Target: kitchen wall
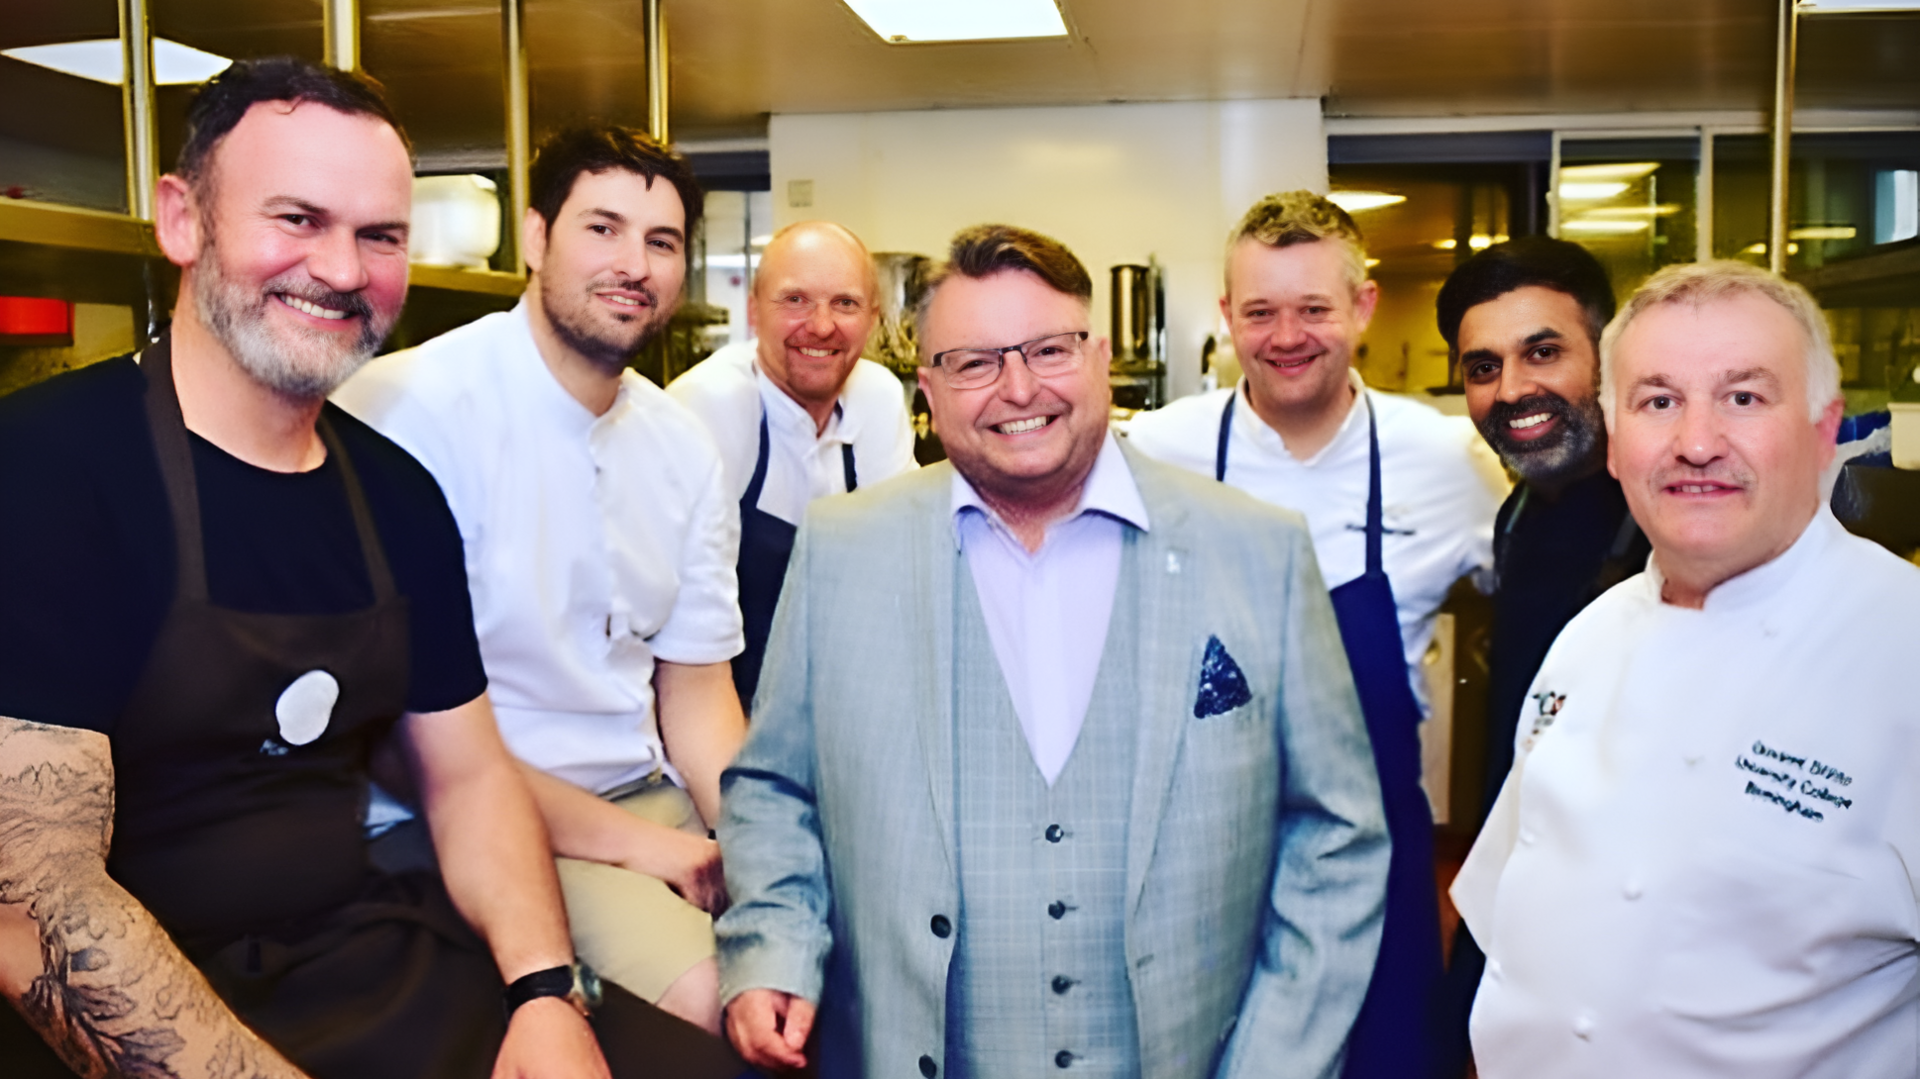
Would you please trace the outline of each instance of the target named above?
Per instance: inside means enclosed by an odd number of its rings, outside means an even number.
[[[1253,201],[1267,192],[1303,187],[1327,190],[1326,142],[1318,99],[772,116],[769,127],[774,226],[818,217],[850,226],[874,251],[909,251],[940,257],[954,230],[972,224],[999,220],[1042,231],[1070,245],[1093,274],[1095,327],[1107,331],[1109,266],[1158,258],[1167,272],[1169,391],[1175,397],[1198,390],[1200,344],[1216,330],[1225,234]]]

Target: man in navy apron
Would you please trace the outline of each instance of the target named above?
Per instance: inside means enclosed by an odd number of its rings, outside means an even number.
[[[1410,400],[1370,392],[1352,369],[1353,353],[1378,301],[1378,287],[1366,277],[1364,243],[1351,218],[1335,204],[1300,190],[1265,198],[1247,213],[1233,235],[1222,303],[1246,377],[1239,387],[1191,397],[1131,421],[1131,443],[1148,453],[1304,513],[1331,596],[1371,737],[1393,847],[1382,941],[1369,992],[1350,1039],[1345,1075],[1396,1079],[1424,1075],[1428,1058],[1428,1007],[1441,967],[1430,808],[1421,784],[1419,661],[1430,641],[1438,607],[1455,580],[1489,564],[1491,524],[1501,491],[1496,469],[1477,466],[1472,426]]]
[[[598,991],[573,958],[540,817],[494,727],[464,594],[457,533],[428,476],[399,449],[324,402],[326,393],[377,349],[404,301],[411,170],[406,143],[376,83],[285,58],[234,64],[195,99],[179,170],[159,181],[156,237],[183,277],[172,328],[138,354],[88,367],[8,400],[0,414],[0,514],[8,521],[0,557],[0,848],[0,963],[11,1010],[0,1010],[0,1053],[7,1075],[458,1077],[637,1074],[646,1057],[615,1046],[637,1037],[647,1053],[686,1051],[693,1073],[732,1074],[727,1056],[695,1031],[615,992],[598,1018],[606,1059],[586,1018]],[[424,803],[445,873],[382,874],[370,866],[360,830],[372,760],[387,754]]]
[[[753,339],[730,343],[674,381],[668,391],[699,416],[721,450],[730,495],[739,503],[740,541],[737,570],[746,644],[732,665],[742,706],[751,707],[771,625],[799,523],[809,501],[875,483],[914,468],[912,426],[901,381],[880,364],[859,358],[880,316],[875,275],[866,247],[852,232],[832,222],[812,221],[786,226],[770,240],[754,277],[748,311]]]

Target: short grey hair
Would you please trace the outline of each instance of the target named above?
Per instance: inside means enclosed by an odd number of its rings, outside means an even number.
[[[1805,288],[1778,275],[1743,262],[1728,260],[1672,265],[1659,271],[1637,290],[1603,332],[1600,343],[1600,397],[1603,411],[1610,427],[1616,410],[1614,371],[1619,342],[1634,319],[1657,305],[1685,303],[1697,307],[1713,301],[1748,295],[1758,296],[1778,304],[1800,327],[1808,344],[1804,355],[1809,419],[1817,423],[1826,409],[1841,396],[1839,364],[1833,350],[1828,323],[1816,301]]]
[[[1229,235],[1226,253],[1229,272],[1225,287],[1231,292],[1230,267],[1234,251],[1242,241],[1251,240],[1276,249],[1300,244],[1326,241],[1335,244],[1340,248],[1344,276],[1351,291],[1356,294],[1368,278],[1365,242],[1361,231],[1347,212],[1324,196],[1303,189],[1267,195],[1249,209]]]

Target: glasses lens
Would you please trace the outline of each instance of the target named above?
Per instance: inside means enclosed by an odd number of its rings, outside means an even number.
[[[958,350],[944,353],[940,367],[946,374],[947,382],[956,388],[972,388],[992,382],[997,378],[1001,365],[1001,356],[998,352],[982,350]]]
[[[1046,338],[1030,343],[1024,351],[1028,367],[1037,374],[1044,374],[1061,372],[1077,364],[1082,354],[1083,342],[1079,333],[1069,333]]]

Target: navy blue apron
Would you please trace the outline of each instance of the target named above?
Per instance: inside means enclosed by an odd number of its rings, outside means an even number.
[[[1421,754],[1418,727],[1423,715],[1411,688],[1392,587],[1383,567],[1382,540],[1384,534],[1377,426],[1370,400],[1366,400],[1369,429],[1369,489],[1366,526],[1366,566],[1364,574],[1329,591],[1373,748],[1392,845],[1381,947],[1368,992],[1351,1035],[1344,1073],[1345,1079],[1421,1079],[1428,1071],[1428,1001],[1441,973],[1437,888],[1433,867],[1431,810],[1421,785]],[[1216,480],[1225,481],[1236,393],[1230,395],[1221,417],[1216,454]]]
[[[796,537],[797,526],[758,508],[769,462],[770,444],[768,424],[763,408],[759,426],[757,460],[751,480],[739,503],[741,528],[739,551],[736,568],[746,648],[732,663],[732,674],[743,708],[750,712],[770,632],[771,625]],[[846,492],[858,489],[853,445],[842,443],[842,459]]]

